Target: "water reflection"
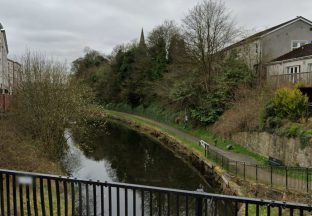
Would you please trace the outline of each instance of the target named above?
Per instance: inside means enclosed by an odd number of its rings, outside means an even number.
[[[163,147],[159,144],[143,136],[132,130],[125,128],[118,127],[110,123],[107,132],[96,133],[82,149],[78,148],[70,131],[66,131],[66,137],[70,148],[69,155],[66,160],[66,166],[71,174],[76,177],[95,180],[123,182],[137,184],[176,188],[182,189],[193,190],[203,187],[205,191],[213,191],[205,181],[198,175],[199,174],[171,152]]]
[[[213,192],[212,188],[198,175],[199,174],[171,152],[163,147],[159,144],[129,129],[110,124],[107,132],[96,132],[86,145],[78,147],[73,136],[70,131],[66,131],[65,135],[67,139],[69,147],[69,151],[68,156],[64,162],[71,175],[79,178],[106,181],[122,182],[136,184],[192,190],[202,188],[208,192]],[[128,211],[128,215],[141,215],[143,209],[146,214],[150,214],[150,210],[156,212],[161,210],[163,214],[168,211],[168,203],[180,203],[180,212],[182,213],[187,209],[185,197],[169,197],[153,193],[139,191],[125,190],[122,188],[102,188],[98,186],[94,188],[82,184],[81,189],[83,206],[82,210],[86,213],[86,211],[93,212],[94,197],[93,195],[94,189],[96,193],[95,197],[97,205],[95,207],[97,212],[101,212],[101,190],[103,190],[104,206],[105,213],[108,213],[108,205],[112,206],[112,215],[117,215],[117,208],[120,215],[125,215],[126,208]],[[188,200],[190,214],[192,216],[195,203],[195,199]],[[171,213],[176,215],[176,211]]]

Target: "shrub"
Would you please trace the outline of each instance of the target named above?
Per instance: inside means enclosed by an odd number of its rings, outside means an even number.
[[[262,120],[261,118],[263,128],[268,130],[280,127],[283,119],[285,119],[296,122],[305,116],[308,102],[308,98],[300,92],[300,90],[296,88],[292,89],[288,88],[281,88],[276,91],[273,98],[267,104],[262,115]]]
[[[233,133],[244,131],[257,131],[260,127],[259,122],[261,116],[262,110],[264,106],[271,96],[271,89],[264,87],[259,88],[239,88],[235,93],[234,100],[231,108],[224,113],[217,122],[213,125],[212,130],[216,133],[226,138],[230,138]]]
[[[308,102],[308,98],[301,93],[299,89],[295,88],[296,89],[283,88],[278,90],[277,90],[275,95],[272,101],[274,107],[275,115],[281,118],[286,118],[290,120],[296,121],[305,115],[306,113],[307,106]]]
[[[287,136],[290,137],[295,137],[300,133],[300,129],[301,129],[299,124],[294,124],[296,123],[292,124],[291,124],[287,131]]]
[[[69,121],[74,121],[82,115],[82,111],[85,104],[85,96],[82,96],[87,93],[81,85],[78,87],[75,82],[70,82],[65,65],[47,59],[43,56],[39,54],[33,54],[29,53],[23,58],[22,65],[22,79],[15,91],[15,95],[12,107],[12,116],[16,127],[22,132],[29,135],[36,140],[40,140],[41,146],[51,159],[58,160],[63,156],[66,148],[66,144],[64,138],[64,131],[69,125]]]
[[[302,131],[299,137],[300,141],[300,148],[303,149],[308,145],[312,143],[310,142],[312,138],[312,129],[309,129],[307,130]]]

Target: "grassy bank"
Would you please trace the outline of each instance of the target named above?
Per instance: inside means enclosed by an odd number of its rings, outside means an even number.
[[[44,173],[59,175],[66,175],[61,163],[51,161],[39,146],[41,146],[39,141],[35,140],[28,136],[24,135],[17,131],[12,123],[8,117],[1,116],[0,119],[0,164],[0,169],[5,169],[22,171]],[[53,189],[52,203],[53,201],[53,211],[55,215],[57,213],[56,204],[57,202],[55,192]],[[47,190],[47,186],[48,185],[44,184],[45,197],[46,203],[46,212],[49,208],[48,203]],[[24,207],[24,214],[27,214],[26,203],[26,194],[24,193],[23,203]],[[60,201],[64,203],[64,193],[61,187]],[[38,203],[36,204],[40,207],[41,206],[39,190],[37,190]],[[3,182],[4,194],[6,194],[6,182]],[[11,199],[13,198],[12,189],[10,192]],[[33,201],[31,196],[30,202],[33,207]],[[63,213],[64,207],[62,204],[61,209]],[[18,201],[18,211],[20,211],[19,203]],[[6,199],[4,203],[6,207]],[[39,185],[39,182],[36,183]]]
[[[109,118],[118,119],[122,121],[136,123],[134,124],[138,125],[142,127],[146,127],[153,130],[153,131],[157,131],[162,133],[174,140],[175,140],[182,144],[189,149],[201,154],[202,155],[204,154],[204,150],[198,144],[198,143],[190,141],[184,137],[169,130],[165,128],[159,127],[160,126],[156,123],[152,121],[146,120],[148,119],[143,119],[137,116],[133,115],[129,115],[121,112],[109,110],[103,110],[103,112],[107,114]]]
[[[54,162],[49,159],[42,153],[42,149],[38,148],[39,142],[33,139],[18,132],[8,118],[9,117],[0,117],[0,157],[0,168],[5,169],[17,170],[24,171],[45,173],[58,174],[64,174],[64,171],[60,163]]]
[[[230,140],[224,139],[222,137],[218,136],[205,128],[199,127],[193,127],[189,125],[185,128],[181,121],[179,124],[176,120],[183,118],[183,113],[177,113],[168,109],[161,107],[155,104],[153,104],[146,108],[143,108],[143,106],[140,106],[134,109],[132,109],[129,105],[123,104],[118,104],[116,105],[110,104],[105,107],[111,110],[113,109],[119,111],[147,117],[154,120],[170,125],[170,126],[181,130],[199,138],[208,142],[216,146],[221,149],[228,151],[231,151],[235,153],[243,154],[249,156],[253,158],[261,164],[267,164],[267,158],[252,151],[251,151],[244,147]],[[228,146],[232,146],[231,150],[228,149]]]

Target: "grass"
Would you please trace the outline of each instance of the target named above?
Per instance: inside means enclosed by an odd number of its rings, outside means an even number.
[[[43,154],[42,149],[38,148],[38,141],[32,139],[16,130],[14,126],[8,117],[0,116],[0,159],[0,169],[5,169],[23,171],[31,172],[46,173],[58,175],[65,175],[64,170],[61,164],[51,160]],[[25,214],[25,216],[27,211],[26,204],[26,194],[25,187],[23,187],[23,203]],[[57,214],[56,203],[55,188],[53,191],[53,210],[55,215]],[[40,206],[41,205],[39,197],[39,182],[37,182],[37,200],[39,212],[41,211]],[[45,195],[46,210],[48,215],[48,206],[47,187],[48,186],[44,185]],[[30,191],[32,212],[34,211],[33,206],[33,201],[32,200],[33,196],[32,187],[30,187]],[[61,189],[60,199],[64,203],[64,194]],[[6,183],[4,180],[3,185],[4,190],[3,191],[6,195]],[[10,191],[10,196],[12,200],[13,195],[12,193],[13,189],[11,184]],[[19,212],[20,210],[19,198],[17,203]],[[61,205],[61,211],[64,212],[64,205]],[[17,194],[19,197],[19,190],[20,189],[16,188]],[[13,205],[11,205],[11,212],[13,209]],[[10,182],[12,183],[12,178]],[[4,205],[6,208],[6,203]],[[4,202],[6,202],[5,198]]]
[[[146,117],[166,124],[172,127],[179,129],[192,135],[208,142],[223,150],[230,151],[241,154],[249,156],[253,158],[261,164],[265,165],[269,164],[267,158],[252,151],[251,151],[244,147],[230,140],[223,139],[205,128],[194,128],[190,126],[186,128],[182,125],[176,123],[176,120],[181,113],[175,113],[174,111],[161,107],[156,104],[151,104],[148,108],[143,108],[143,106],[140,106],[134,109],[132,109],[129,105],[125,104],[110,104],[105,107],[111,110],[111,109],[119,111],[138,115]],[[230,150],[226,147],[230,144],[233,148]]]
[[[174,126],[176,127],[195,136],[200,138],[201,139],[213,144],[219,148],[227,151],[231,151],[235,153],[237,153],[249,156],[253,158],[261,164],[263,165],[267,164],[267,158],[254,152],[249,150],[234,142],[233,141],[224,139],[220,137],[205,129],[199,128],[187,128],[185,129],[181,126],[179,125]],[[230,144],[233,148],[230,150],[227,148]]]
[[[27,136],[22,134],[16,130],[8,117],[0,117],[0,159],[0,169],[7,169],[34,172],[47,173],[59,175],[65,174],[61,165],[61,164],[56,162],[49,159],[43,154],[42,149],[38,148],[38,141],[34,140]]]
[[[108,110],[103,111],[109,115],[107,116],[109,116],[126,121],[130,121],[136,123],[136,124],[144,127],[148,127],[156,131],[162,132],[162,133],[175,140],[176,140],[182,144],[186,147],[190,149],[200,153],[204,156],[204,149],[197,144],[199,143],[189,141],[189,140],[178,134],[174,133],[171,131],[165,128],[160,127],[155,123],[146,119],[147,120],[138,117],[134,115],[130,115],[116,111]]]

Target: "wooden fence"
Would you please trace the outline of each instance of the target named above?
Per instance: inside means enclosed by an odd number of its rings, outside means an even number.
[[[310,86],[312,86],[312,72],[301,72],[299,73],[288,74],[276,75],[269,75],[267,78],[268,83],[274,87],[279,87],[291,84],[301,83]]]

